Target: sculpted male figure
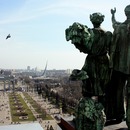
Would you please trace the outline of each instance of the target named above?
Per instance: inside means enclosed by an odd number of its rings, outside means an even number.
[[[90,17],[90,21],[92,22],[93,26],[92,30],[86,26],[79,23],[75,23],[67,29],[66,30],[66,37],[67,41],[70,40],[74,46],[82,52],[88,54],[86,58],[85,63],[82,69],[80,70],[75,70],[73,71],[71,76],[69,77],[72,79],[78,79],[82,80],[83,84],[82,89],[83,98],[80,100],[77,111],[76,116],[76,130],[103,130],[103,129],[105,122],[105,115],[103,111],[104,111],[104,102],[105,90],[109,80],[109,55],[108,57],[109,46],[111,42],[111,38],[112,34],[111,33],[106,31],[101,28],[101,24],[104,20],[104,16],[100,13],[93,13]]]
[[[124,10],[126,16],[126,20],[125,21],[121,23],[116,21],[114,15],[116,11],[117,10],[111,10],[112,16],[112,21],[114,30],[113,35],[113,40],[111,48],[110,59],[110,66],[113,70],[112,79],[113,83],[111,87],[114,88],[115,88],[116,102],[116,118],[120,123],[124,118],[125,114],[124,109],[124,95],[123,91],[125,86],[126,88],[127,101],[126,112],[126,122],[129,130],[130,130],[130,5],[128,5]]]

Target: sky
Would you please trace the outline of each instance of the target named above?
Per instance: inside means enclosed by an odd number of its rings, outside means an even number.
[[[78,51],[71,43],[71,41],[66,41],[65,36],[65,30],[71,25],[75,22],[80,22],[78,23],[84,24],[91,28],[93,27],[89,19],[90,14],[97,12],[101,13],[106,16],[102,25],[105,30],[113,32],[111,20],[111,15],[110,10],[116,6],[116,17],[117,21],[123,22],[126,18],[124,12],[125,7],[130,4],[129,0],[107,0],[109,1],[101,0],[0,0],[0,68],[5,69],[26,69],[28,65],[32,68],[36,67],[40,69],[44,69],[47,61],[48,65],[47,69],[81,69],[84,63],[86,56],[87,55]],[[10,34],[12,37],[6,40],[6,36]]]

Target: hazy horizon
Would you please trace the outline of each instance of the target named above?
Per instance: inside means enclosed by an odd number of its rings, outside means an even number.
[[[124,12],[124,8],[129,4],[129,0],[123,1],[118,1],[120,0],[115,1],[111,0],[107,1],[99,0],[97,1],[93,0],[89,1],[85,0],[50,0],[46,1],[40,0],[0,0],[0,62],[0,68],[13,69],[23,69],[30,65],[33,68],[37,67],[42,69],[44,69],[46,63],[48,60],[48,69],[81,69],[83,65],[85,60],[86,54],[80,53],[71,43],[66,41],[65,36],[65,29],[67,28],[75,22],[78,22],[86,25],[90,28],[92,28],[92,25],[89,19],[89,15],[95,12],[100,12],[105,15],[105,19],[101,27],[109,31],[113,31],[112,26],[110,9],[116,7],[116,17],[117,21],[125,21],[126,18]],[[6,36],[10,34],[12,37],[6,40]]]

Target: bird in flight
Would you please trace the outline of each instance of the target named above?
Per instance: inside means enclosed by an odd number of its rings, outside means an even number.
[[[8,36],[5,38],[7,39],[11,37],[11,35],[9,33]]]

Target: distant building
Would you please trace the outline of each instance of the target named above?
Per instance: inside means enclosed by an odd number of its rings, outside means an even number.
[[[27,71],[30,71],[31,67],[29,66],[27,66]]]
[[[67,74],[71,74],[72,72],[72,70],[70,69],[68,69],[65,71]]]
[[[4,75],[9,76],[7,75],[12,75],[12,71],[10,70],[1,70],[1,71],[0,75]]]

